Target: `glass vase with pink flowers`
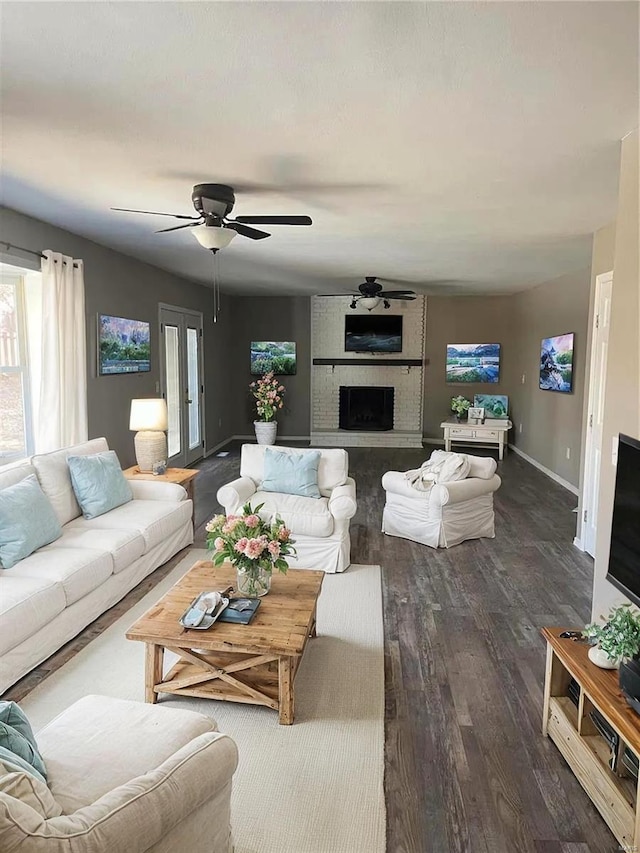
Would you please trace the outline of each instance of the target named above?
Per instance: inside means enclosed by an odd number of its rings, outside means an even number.
[[[288,564],[285,558],[296,553],[290,532],[280,517],[276,515],[269,523],[259,516],[263,503],[253,509],[248,502],[242,509],[242,515],[216,515],[206,525],[208,547],[212,552],[212,561],[216,566],[228,560],[235,566],[237,575],[237,594],[254,599],[269,593],[273,569],[286,573]]]

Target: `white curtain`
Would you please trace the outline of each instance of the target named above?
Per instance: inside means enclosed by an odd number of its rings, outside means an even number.
[[[88,440],[86,360],[86,331],[83,262],[46,249],[42,262],[41,331],[40,339],[39,366],[33,373],[39,374],[38,387],[34,389],[35,416],[34,421],[35,449],[39,454]]]

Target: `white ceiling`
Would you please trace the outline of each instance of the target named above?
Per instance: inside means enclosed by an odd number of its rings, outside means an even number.
[[[112,205],[191,214],[190,190],[195,182],[260,182],[283,185],[282,193],[238,193],[234,214],[308,213],[315,220],[312,228],[273,227],[271,238],[257,243],[239,236],[219,256],[222,289],[234,293],[314,293],[350,289],[367,274],[413,282],[421,292],[497,293],[514,291],[589,265],[592,232],[615,217],[620,138],[638,125],[638,4],[634,2],[347,2],[115,2],[3,2],[2,11],[3,200],[6,205],[205,284],[211,280],[212,258],[187,231],[153,234],[176,221],[109,211]],[[339,189],[287,189],[295,182],[352,186]]]

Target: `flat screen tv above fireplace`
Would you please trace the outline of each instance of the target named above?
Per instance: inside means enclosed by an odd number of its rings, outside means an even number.
[[[402,352],[402,315],[380,315],[369,314],[365,315],[345,315],[345,352],[370,352],[393,353]]]

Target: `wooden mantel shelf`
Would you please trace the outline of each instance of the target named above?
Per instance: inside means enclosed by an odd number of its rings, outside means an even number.
[[[421,359],[412,359],[372,357],[366,358],[313,358],[313,365],[347,366],[351,365],[364,366],[402,366],[417,367],[422,366],[425,362]]]

